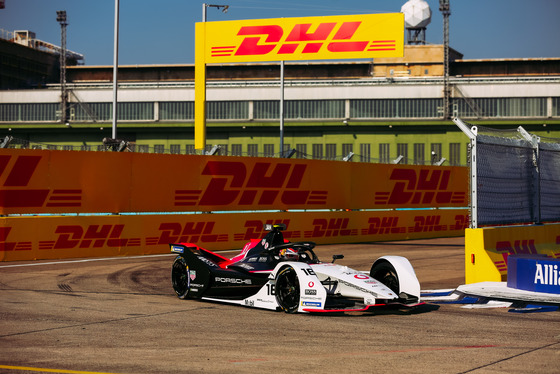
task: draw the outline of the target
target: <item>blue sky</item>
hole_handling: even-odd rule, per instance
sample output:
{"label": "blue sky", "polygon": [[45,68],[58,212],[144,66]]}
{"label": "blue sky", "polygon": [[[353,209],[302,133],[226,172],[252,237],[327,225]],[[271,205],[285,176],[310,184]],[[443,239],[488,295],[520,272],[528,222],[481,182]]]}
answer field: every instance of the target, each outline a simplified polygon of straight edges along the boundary
{"label": "blue sky", "polygon": [[[560,57],[560,0],[451,0],[450,46],[463,54],[465,59]],[[194,24],[202,19],[202,0],[120,0],[119,64],[125,65],[166,64],[190,64],[194,62]],[[60,45],[60,27],[56,19],[56,10],[66,10],[68,15],[67,48],[85,55],[86,65],[113,65],[114,0],[5,0],[5,9],[0,9],[0,28],[8,31],[21,30],[34,30],[38,39]],[[230,6],[227,14],[212,8],[208,9],[208,21],[287,17],[298,17],[393,12],[399,12],[406,0],[283,0],[206,0],[212,4],[226,4]],[[426,39],[431,44],[443,44],[442,18],[438,0],[428,0],[432,13],[432,22],[427,26]]]}

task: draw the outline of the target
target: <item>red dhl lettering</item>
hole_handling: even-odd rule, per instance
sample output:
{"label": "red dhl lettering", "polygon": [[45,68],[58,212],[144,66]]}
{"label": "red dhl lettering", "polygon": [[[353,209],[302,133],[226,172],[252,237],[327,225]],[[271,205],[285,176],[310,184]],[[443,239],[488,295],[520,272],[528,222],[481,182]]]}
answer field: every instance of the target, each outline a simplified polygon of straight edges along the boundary
{"label": "red dhl lettering", "polygon": [[212,177],[205,190],[175,190],[175,206],[224,206],[235,203],[239,205],[272,205],[278,202],[288,205],[326,205],[327,191],[309,190],[300,190],[299,187],[304,176],[306,168],[306,164],[296,164],[278,163],[272,168],[272,163],[259,162],[249,171],[244,163],[240,162],[218,161],[209,161],[203,170],[202,175],[208,175]]}
{"label": "red dhl lettering", "polygon": [[500,241],[496,242],[496,251],[503,256],[503,260],[493,261],[498,270],[503,271],[507,271],[507,259],[510,254],[538,254],[537,250],[535,246],[535,239],[524,239],[522,240],[515,240],[513,244],[509,241]]}
{"label": "red dhl lettering", "polygon": [[325,49],[329,52],[335,53],[396,50],[396,40],[352,40],[362,22],[328,22],[315,25],[311,23],[297,24],[288,32],[279,25],[241,26],[236,36],[245,36],[239,45],[217,46],[211,47],[211,57],[231,56],[250,56],[265,55],[273,52],[279,55],[286,55],[300,52],[304,54],[316,54]]}
{"label": "red dhl lettering", "polygon": [[440,221],[441,217],[440,215],[430,215],[426,216],[415,216],[414,219],[415,226],[409,227],[408,232],[424,232],[443,231],[447,230],[447,225],[440,225]]}
{"label": "red dhl lettering", "polygon": [[358,234],[358,229],[348,229],[349,218],[342,218],[338,219],[334,218],[330,219],[324,219],[320,218],[318,219],[314,219],[312,223],[313,225],[313,230],[309,231],[305,231],[305,238],[313,237],[317,238],[326,237],[350,236],[354,236]]}
{"label": "red dhl lettering", "polygon": [[10,233],[13,227],[0,227],[0,252],[14,251],[18,251],[31,250],[32,246],[31,242],[8,242],[7,240]]}
{"label": "red dhl lettering", "polygon": [[55,189],[57,190],[21,188],[27,187],[38,166],[42,159],[42,156],[21,156],[15,157],[15,160],[10,167],[11,156],[3,154],[0,158],[0,176],[3,181],[2,185],[4,188],[0,189],[0,207],[11,208],[21,208],[42,207],[46,205],[48,207],[77,207],[81,206],[82,189]]}
{"label": "red dhl lettering", "polygon": [[146,245],[153,245],[186,242],[199,243],[211,243],[227,241],[229,238],[228,234],[216,234],[212,232],[216,223],[212,221],[210,222],[189,222],[181,223],[177,222],[167,223],[161,223],[159,227],[161,233],[159,237],[154,237],[146,238]]}
{"label": "red dhl lettering", "polygon": [[435,203],[442,204],[451,203],[466,204],[466,193],[463,191],[449,191],[448,188],[451,172],[450,170],[421,169],[417,175],[416,169],[394,169],[389,179],[396,181],[391,192],[375,192],[375,203],[381,205],[390,205],[394,204],[403,205],[422,205]]}
{"label": "red dhl lettering", "polygon": [[368,228],[362,230],[362,235],[394,234],[403,233],[406,233],[406,228],[398,225],[399,217],[395,216],[390,216],[388,217],[370,217],[368,220]]}
{"label": "red dhl lettering", "polygon": [[122,247],[141,246],[141,238],[121,238],[125,225],[121,224],[114,225],[89,225],[85,228],[80,225],[59,225],[55,230],[55,234],[58,234],[58,238],[53,241],[39,241],[39,249],[43,250],[70,249],[79,248],[83,249],[88,248],[117,247]]}
{"label": "red dhl lettering", "polygon": [[263,230],[265,224],[269,224],[282,223],[286,225],[287,230],[284,230],[283,233],[284,238],[287,239],[300,236],[300,232],[288,230],[290,222],[290,219],[276,220],[247,220],[243,226],[247,229],[242,233],[234,233],[234,241],[247,241],[253,239],[261,238],[265,236],[267,232]]}

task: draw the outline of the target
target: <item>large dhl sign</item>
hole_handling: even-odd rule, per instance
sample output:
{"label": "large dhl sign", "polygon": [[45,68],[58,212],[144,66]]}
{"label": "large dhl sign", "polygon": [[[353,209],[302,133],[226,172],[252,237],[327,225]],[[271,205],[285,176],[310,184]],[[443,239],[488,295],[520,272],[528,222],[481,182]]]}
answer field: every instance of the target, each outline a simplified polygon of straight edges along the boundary
{"label": "large dhl sign", "polygon": [[0,149],[0,214],[22,214],[161,212],[178,212],[256,210],[323,209],[368,209],[466,207],[467,203],[467,169],[463,167],[428,166],[334,162],[330,161],[267,158],[100,152],[79,152],[13,149]]}
{"label": "large dhl sign", "polygon": [[404,46],[404,15],[400,13],[388,13],[386,14],[375,14],[317,17],[265,19],[217,22],[196,23],[195,38],[195,149],[204,149],[206,145],[206,64],[218,63],[309,60],[350,59],[403,56]]}
{"label": "large dhl sign", "polygon": [[261,61],[347,59],[403,56],[404,18],[402,13],[391,13],[389,14],[376,14],[318,17],[266,19],[202,23],[197,25],[197,32],[205,32],[204,55],[206,63]]}

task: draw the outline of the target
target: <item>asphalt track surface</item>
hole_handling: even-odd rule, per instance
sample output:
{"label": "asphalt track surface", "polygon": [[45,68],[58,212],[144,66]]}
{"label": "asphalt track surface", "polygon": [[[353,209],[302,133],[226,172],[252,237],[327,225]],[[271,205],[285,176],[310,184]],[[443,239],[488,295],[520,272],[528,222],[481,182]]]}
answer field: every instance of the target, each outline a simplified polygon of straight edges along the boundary
{"label": "asphalt track surface", "polygon": [[[295,315],[223,304],[177,299],[170,285],[170,270],[174,255],[88,260],[76,260],[0,263],[0,374],[40,372],[71,373],[352,373],[560,373],[560,312],[522,314],[509,313],[507,309],[466,309],[457,304],[427,305],[413,312],[397,311],[356,316]],[[409,258],[424,289],[454,288],[464,283],[464,238],[443,238],[432,240],[318,246],[317,255],[326,262],[333,254],[344,253],[345,258],[336,262],[361,270],[368,270],[375,258],[385,254],[402,255]]]}

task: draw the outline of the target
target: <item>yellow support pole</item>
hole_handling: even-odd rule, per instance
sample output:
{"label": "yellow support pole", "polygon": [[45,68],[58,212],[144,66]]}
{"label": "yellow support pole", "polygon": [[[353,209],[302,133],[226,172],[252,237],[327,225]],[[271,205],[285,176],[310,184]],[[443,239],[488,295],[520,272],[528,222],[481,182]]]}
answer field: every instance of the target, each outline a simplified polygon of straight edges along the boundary
{"label": "yellow support pole", "polygon": [[206,27],[205,22],[195,24],[195,124],[194,135],[195,145],[195,149],[200,150],[204,150],[206,146],[206,70],[205,51]]}

